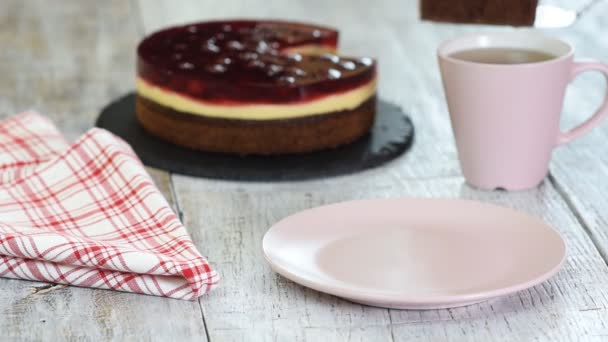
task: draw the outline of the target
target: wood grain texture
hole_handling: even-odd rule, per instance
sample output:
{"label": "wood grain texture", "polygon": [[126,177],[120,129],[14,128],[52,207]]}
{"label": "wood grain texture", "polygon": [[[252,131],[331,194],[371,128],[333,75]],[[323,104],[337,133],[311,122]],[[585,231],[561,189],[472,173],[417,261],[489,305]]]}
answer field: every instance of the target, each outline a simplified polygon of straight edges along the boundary
{"label": "wood grain texture", "polygon": [[[79,1],[64,1],[55,6],[43,1],[3,0],[0,4],[0,56],[0,116],[4,117],[19,111],[34,108],[51,117],[71,140],[91,128],[100,108],[113,98],[132,88],[134,47],[140,37],[135,26],[138,16],[125,1],[112,1],[97,5],[93,3],[86,5]],[[200,307],[197,302],[188,302],[108,291],[58,286],[27,281],[0,279],[0,340],[53,341],[76,340],[81,341],[166,340],[206,340],[206,335]],[[173,203],[169,176],[166,172],[149,169],[161,191]]]}
{"label": "wood grain texture", "polygon": [[[601,340],[606,337],[606,294],[601,285],[607,271],[593,244],[549,181],[537,191],[514,194],[476,192],[462,185],[461,178],[435,179],[435,177],[458,176],[459,172],[433,50],[440,41],[462,33],[479,30],[479,26],[419,23],[411,2],[393,1],[376,2],[373,7],[350,6],[345,2],[310,1],[306,3],[269,1],[262,6],[253,8],[241,3],[214,8],[209,4],[197,2],[172,11],[162,6],[142,8],[146,33],[168,25],[210,18],[247,16],[260,17],[281,17],[330,24],[340,28],[342,52],[361,56],[372,52],[379,58],[381,75],[380,94],[402,106],[414,117],[419,134],[413,151],[401,160],[370,172],[323,181],[274,185],[213,182],[185,177],[174,177],[177,193],[187,224],[194,233],[194,239],[225,274],[223,286],[216,292],[201,300],[206,316],[208,330],[211,340],[292,340],[319,339],[362,340],[372,336],[380,340],[508,340]],[[452,310],[402,311],[374,309],[353,304],[303,288],[272,274],[263,261],[259,245],[264,232],[271,223],[289,214],[308,207],[346,199],[391,196],[397,195],[457,196],[501,203],[536,214],[561,229],[568,239],[570,259],[561,274],[552,281],[525,292],[479,305]],[[575,93],[585,93],[593,84],[577,82],[573,86]],[[484,27],[483,30],[510,30],[498,27]],[[582,32],[570,34],[576,37],[590,35]],[[576,27],[586,27],[579,22]]]}
{"label": "wood grain texture", "polygon": [[[588,134],[569,144],[556,149],[551,170],[554,180],[578,215],[603,255],[604,259],[608,262],[608,146],[608,120],[604,120],[599,126]],[[585,73],[577,78],[569,88],[565,104],[562,126],[564,130],[574,126],[589,118],[596,109],[607,92],[607,83],[599,73]],[[608,9],[608,2],[603,1],[584,17],[584,22],[579,22],[576,27],[578,34],[565,30],[561,33],[577,47],[577,57],[591,57],[608,63],[608,49],[604,38],[608,32],[608,19],[604,14]]]}
{"label": "wood grain texture", "polygon": [[0,41],[3,47],[0,53],[0,71],[2,78],[0,85],[0,114],[4,116],[29,109],[37,109],[49,116],[59,125],[69,138],[74,138],[92,126],[100,108],[113,98],[133,87],[134,57],[133,47],[138,37],[128,4],[121,1],[111,1],[102,6],[83,6],[79,1],[64,1],[59,5],[52,6],[43,1],[32,0],[24,1],[7,0],[0,3]]}
{"label": "wood grain texture", "polygon": [[[465,185],[460,177],[420,180],[365,177],[355,175],[337,179],[286,184],[249,184],[209,181],[174,175],[177,196],[196,244],[222,273],[223,283],[219,289],[200,300],[205,312],[210,340],[333,340],[364,340],[371,335],[379,340],[390,339],[401,341],[420,339],[432,341],[469,339],[474,341],[553,340],[582,338],[599,340],[608,333],[608,297],[603,285],[608,279],[608,270],[592,243],[549,182],[536,190],[517,193],[500,193],[477,191]],[[310,207],[351,199],[398,196],[457,197],[480,200],[505,205],[539,216],[562,233],[568,245],[569,259],[561,273],[550,281],[527,291],[478,305],[449,310],[407,311],[377,309],[354,304],[301,287],[273,273],[262,257],[261,244],[263,235],[273,223],[286,216]]]}

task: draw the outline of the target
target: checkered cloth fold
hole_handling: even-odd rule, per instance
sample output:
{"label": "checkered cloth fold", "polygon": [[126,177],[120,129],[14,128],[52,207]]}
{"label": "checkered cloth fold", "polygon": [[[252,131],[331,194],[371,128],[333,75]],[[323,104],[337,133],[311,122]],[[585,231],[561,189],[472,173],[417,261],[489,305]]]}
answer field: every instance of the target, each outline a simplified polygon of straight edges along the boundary
{"label": "checkered cloth fold", "polygon": [[105,130],[93,128],[70,146],[51,122],[37,113],[29,112],[0,121],[0,277],[24,279],[147,294],[182,299],[193,300],[212,289],[218,283],[218,275],[196,249],[186,231],[130,147],[123,141]]}

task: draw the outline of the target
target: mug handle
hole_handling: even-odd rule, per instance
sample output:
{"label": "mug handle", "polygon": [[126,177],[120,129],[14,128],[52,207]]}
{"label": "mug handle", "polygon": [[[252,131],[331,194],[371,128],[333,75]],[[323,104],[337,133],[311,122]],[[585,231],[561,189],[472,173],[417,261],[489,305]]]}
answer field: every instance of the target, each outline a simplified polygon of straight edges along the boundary
{"label": "mug handle", "polygon": [[[608,88],[602,104],[593,116],[584,122],[567,132],[559,132],[557,145],[561,145],[569,142],[587,133],[601,122],[608,114]],[[571,81],[581,73],[588,71],[598,71],[602,73],[606,79],[608,85],[608,65],[597,62],[575,62],[571,71]]]}

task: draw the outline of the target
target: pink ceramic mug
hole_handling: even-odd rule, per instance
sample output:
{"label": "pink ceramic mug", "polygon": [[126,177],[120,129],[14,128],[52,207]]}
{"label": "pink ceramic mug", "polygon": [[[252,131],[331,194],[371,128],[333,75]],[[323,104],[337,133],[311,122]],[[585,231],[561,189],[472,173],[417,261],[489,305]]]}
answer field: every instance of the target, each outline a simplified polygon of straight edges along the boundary
{"label": "pink ceramic mug", "polygon": [[[511,32],[507,33],[477,34],[469,35],[444,42],[438,49],[438,58],[462,171],[468,183],[478,188],[489,189],[503,188],[507,190],[520,190],[537,186],[548,173],[548,166],[553,149],[582,135],[598,124],[608,113],[608,102],[606,98],[599,110],[589,119],[577,127],[566,133],[560,131],[559,123],[565,91],[568,84],[579,73],[591,70],[601,71],[608,79],[608,66],[597,62],[573,62],[574,48],[569,44],[560,40],[529,32]],[[452,57],[457,52],[482,48],[507,48],[533,50],[551,54],[553,58],[539,62],[516,64],[490,64],[467,61]]]}

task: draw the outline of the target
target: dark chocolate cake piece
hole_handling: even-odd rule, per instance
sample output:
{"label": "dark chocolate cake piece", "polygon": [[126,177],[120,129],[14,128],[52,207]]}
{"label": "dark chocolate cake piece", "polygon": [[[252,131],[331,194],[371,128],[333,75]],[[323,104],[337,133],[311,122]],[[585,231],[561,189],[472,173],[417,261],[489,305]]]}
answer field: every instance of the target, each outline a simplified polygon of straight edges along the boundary
{"label": "dark chocolate cake piece", "polygon": [[420,11],[422,19],[445,22],[466,23],[493,24],[519,26],[531,26],[534,24],[538,0],[511,0],[507,1],[503,0],[420,0]]}

